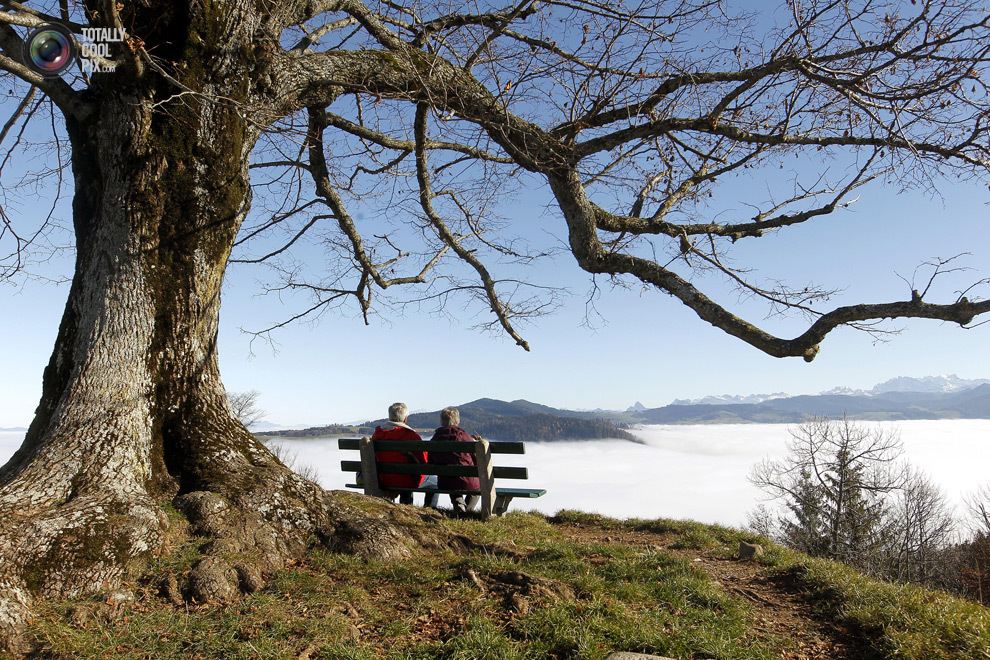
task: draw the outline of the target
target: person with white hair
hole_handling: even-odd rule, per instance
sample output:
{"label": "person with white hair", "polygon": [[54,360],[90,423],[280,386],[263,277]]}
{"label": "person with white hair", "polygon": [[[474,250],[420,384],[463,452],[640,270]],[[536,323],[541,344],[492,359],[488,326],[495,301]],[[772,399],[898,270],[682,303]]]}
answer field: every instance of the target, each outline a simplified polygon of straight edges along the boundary
{"label": "person with white hair", "polygon": [[[422,441],[421,436],[406,423],[408,419],[408,406],[401,402],[395,402],[388,409],[389,420],[374,430],[371,440],[400,441]],[[397,451],[387,450],[377,450],[376,455],[378,463],[415,463],[424,464],[428,461],[426,451]],[[383,489],[396,488],[419,488],[423,481],[423,475],[394,474],[380,473],[379,478],[380,485]],[[403,504],[413,504],[413,494],[409,492],[399,492],[399,502]]]}
{"label": "person with white hair", "polygon": [[[431,441],[448,441],[471,442],[481,437],[471,435],[458,426],[460,422],[460,414],[456,407],[446,407],[441,412],[441,427],[436,430]],[[465,465],[476,466],[474,447],[463,452],[437,452],[428,454],[428,462],[432,464]],[[438,488],[444,490],[462,490],[479,491],[480,485],[478,477],[462,477],[438,476]],[[465,499],[465,495],[451,494],[450,499],[455,512],[464,512],[474,509],[480,499],[479,495],[470,495]],[[431,495],[427,495],[428,502]]]}

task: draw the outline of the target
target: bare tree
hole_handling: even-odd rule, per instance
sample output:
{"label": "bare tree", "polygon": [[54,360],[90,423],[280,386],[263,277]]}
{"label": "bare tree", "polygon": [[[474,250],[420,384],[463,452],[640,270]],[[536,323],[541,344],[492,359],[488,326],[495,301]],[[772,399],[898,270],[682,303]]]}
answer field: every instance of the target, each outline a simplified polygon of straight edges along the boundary
{"label": "bare tree", "polygon": [[268,439],[265,444],[275,457],[288,468],[303,478],[318,484],[320,475],[319,471],[313,464],[300,462],[298,452],[292,451],[283,441],[272,439]]}
{"label": "bare tree", "polygon": [[990,482],[981,486],[965,497],[965,504],[968,514],[969,529],[971,534],[970,538],[958,548],[961,568],[959,577],[963,591],[969,597],[985,605],[990,604]]}
{"label": "bare tree", "polygon": [[892,499],[885,525],[889,531],[887,547],[880,549],[878,554],[882,554],[880,573],[889,579],[905,582],[913,582],[952,590],[958,580],[958,567],[946,551],[958,540],[958,528],[953,509],[949,504],[943,491],[923,472],[910,466],[906,471],[904,483]]}
{"label": "bare tree", "polygon": [[960,564],[952,548],[958,537],[957,521],[943,491],[922,471],[899,460],[903,450],[896,431],[819,418],[795,428],[787,445],[788,455],[780,460],[766,459],[754,466],[749,480],[781,505],[774,509],[763,504],[749,514],[750,529],[812,555],[841,560],[869,573],[893,580],[959,591]]}
{"label": "bare tree", "polygon": [[964,500],[969,516],[969,521],[974,535],[979,534],[990,537],[990,481],[965,496]]}
{"label": "bare tree", "polygon": [[[896,432],[878,428],[870,429],[845,419],[838,421],[822,418],[816,418],[793,429],[787,445],[788,455],[782,459],[765,459],[752,468],[749,480],[771,498],[782,501],[782,511],[778,516],[776,529],[763,529],[787,544],[814,556],[825,556],[865,568],[871,565],[873,550],[886,544],[889,531],[886,527],[887,509],[886,495],[904,487],[904,472],[896,463],[903,451]],[[765,513],[759,516],[766,528],[768,518]]]}
{"label": "bare tree", "polygon": [[235,416],[246,428],[250,428],[256,424],[268,414],[257,406],[257,401],[260,394],[256,389],[244,392],[228,392],[227,397]]}
{"label": "bare tree", "polygon": [[[276,539],[255,554],[270,568],[301,552],[313,536],[341,548],[388,555],[416,543],[405,531],[349,508],[278,463],[231,413],[220,381],[216,345],[221,283],[233,250],[240,261],[267,261],[278,276],[273,288],[313,296],[297,318],[352,302],[365,317],[381,303],[442,309],[456,300],[479,302],[491,315],[480,325],[505,333],[527,349],[518,325],[554,307],[555,291],[515,269],[549,254],[517,240],[521,225],[498,217],[498,201],[519,186],[541,186],[552,200],[564,243],[581,269],[620,285],[638,283],[674,297],[709,323],[773,356],[813,359],[828,332],[848,324],[874,332],[883,318],[930,318],[968,326],[990,309],[970,280],[942,299],[925,281],[960,276],[938,260],[900,301],[828,307],[829,288],[775,282],[733,261],[733,246],[834,216],[870,184],[933,187],[943,176],[986,181],[990,28],[984,7],[960,0],[811,0],[752,15],[733,15],[717,0],[640,1],[526,0],[506,4],[366,2],[360,0],[5,3],[0,14],[0,71],[8,84],[0,206],[0,268],[6,277],[22,271],[33,248],[51,240],[58,220],[15,215],[17,185],[48,180],[47,196],[70,187],[76,268],[37,413],[22,446],[0,473],[0,636],[9,641],[23,625],[35,594],[76,595],[121,582],[134,561],[160,548],[167,522],[159,503],[173,499],[200,531],[225,540],[231,553],[258,538]],[[106,40],[110,53],[54,76],[22,56],[35,28],[58,23],[76,40]],[[777,337],[736,315],[733,304],[702,292],[718,276],[778,311],[807,316],[807,329],[795,338]],[[55,144],[39,172],[25,172],[18,157],[43,118]],[[720,185],[748,175],[770,187],[765,197],[722,199]],[[316,236],[330,259],[318,278],[291,251]],[[224,583],[194,577],[193,587]]]}

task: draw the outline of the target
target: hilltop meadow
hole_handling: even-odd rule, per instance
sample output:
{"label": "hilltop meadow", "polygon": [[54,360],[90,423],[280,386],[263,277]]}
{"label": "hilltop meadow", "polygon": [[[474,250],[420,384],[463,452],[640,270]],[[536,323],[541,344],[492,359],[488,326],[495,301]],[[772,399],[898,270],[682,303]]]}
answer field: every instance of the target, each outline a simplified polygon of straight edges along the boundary
{"label": "hilltop meadow", "polygon": [[[439,531],[446,542],[424,547],[405,559],[367,561],[316,547],[303,559],[265,578],[268,584],[227,604],[189,602],[182,597],[182,584],[209,539],[192,536],[182,515],[171,510],[170,549],[121,590],[85,599],[44,603],[29,630],[35,646],[24,658],[51,659],[164,660],[222,658],[235,660],[400,659],[501,660],[563,658],[598,660],[615,651],[654,653],[678,659],[816,660],[830,658],[922,660],[990,658],[990,610],[934,591],[873,581],[837,563],[810,558],[733,529],[677,520],[619,520],[567,510],[552,516],[518,511],[490,521],[451,517],[349,493],[348,504],[411,520],[425,538]],[[757,560],[739,560],[737,550],[740,540],[762,542],[767,552]]]}

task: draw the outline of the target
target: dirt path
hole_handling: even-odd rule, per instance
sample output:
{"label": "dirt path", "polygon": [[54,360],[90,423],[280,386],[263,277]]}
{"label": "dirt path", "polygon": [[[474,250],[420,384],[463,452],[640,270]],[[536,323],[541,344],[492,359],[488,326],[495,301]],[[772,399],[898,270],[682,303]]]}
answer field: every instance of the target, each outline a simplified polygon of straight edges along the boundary
{"label": "dirt path", "polygon": [[630,546],[659,549],[687,559],[709,574],[725,591],[745,601],[751,611],[753,636],[774,635],[793,639],[796,649],[781,656],[785,660],[845,660],[849,658],[869,659],[869,651],[858,647],[845,630],[815,616],[812,605],[794,588],[793,582],[788,576],[769,572],[755,562],[721,558],[699,550],[673,548],[674,536],[642,531],[608,530],[582,525],[571,524],[557,527],[569,538],[579,543],[619,543]]}

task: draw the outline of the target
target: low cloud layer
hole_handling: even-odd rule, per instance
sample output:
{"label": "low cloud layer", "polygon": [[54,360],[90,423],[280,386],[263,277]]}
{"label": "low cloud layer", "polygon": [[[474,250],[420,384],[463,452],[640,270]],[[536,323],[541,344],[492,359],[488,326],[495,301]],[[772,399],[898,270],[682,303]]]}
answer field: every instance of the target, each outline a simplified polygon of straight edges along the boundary
{"label": "low cloud layer", "polygon": [[[512,508],[553,513],[561,509],[576,509],[621,518],[672,518],[739,526],[745,523],[746,515],[760,500],[762,494],[745,480],[753,464],[765,456],[782,456],[789,433],[786,425],[716,425],[708,426],[648,426],[634,432],[646,442],[644,446],[622,441],[528,443],[526,456],[497,456],[497,464],[527,466],[529,481],[504,484],[547,488],[548,495],[533,501],[514,500]],[[950,502],[958,505],[964,495],[990,479],[985,466],[990,465],[990,420],[939,420],[882,424],[899,430],[909,461],[927,471],[945,490]],[[340,470],[341,458],[354,459],[353,452],[339,452],[333,439],[286,440],[280,439],[299,466],[307,463],[317,469],[321,486],[330,489],[342,488],[347,478]],[[20,443],[23,433],[0,432],[0,463],[6,460]]]}

